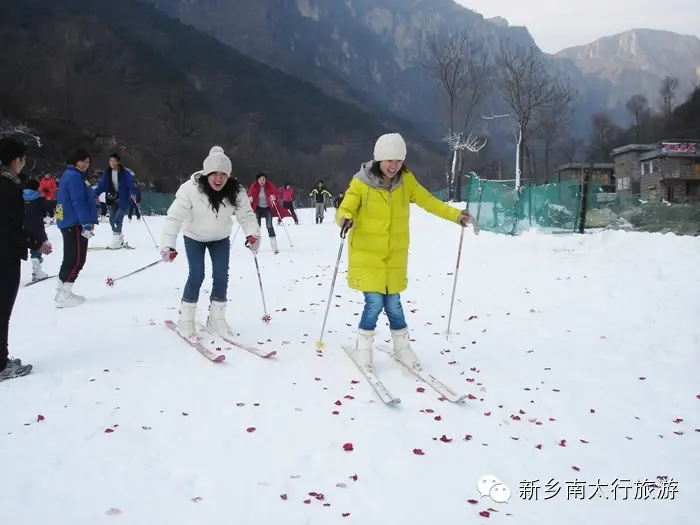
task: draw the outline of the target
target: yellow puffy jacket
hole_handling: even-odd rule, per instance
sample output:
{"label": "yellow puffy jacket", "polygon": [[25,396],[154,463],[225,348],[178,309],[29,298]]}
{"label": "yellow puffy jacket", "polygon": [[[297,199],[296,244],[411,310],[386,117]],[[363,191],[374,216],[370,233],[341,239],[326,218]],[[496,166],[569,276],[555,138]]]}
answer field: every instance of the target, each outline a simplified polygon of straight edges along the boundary
{"label": "yellow puffy jacket", "polygon": [[383,186],[379,178],[370,171],[373,162],[365,163],[352,180],[336,213],[336,220],[339,225],[344,217],[353,218],[354,224],[348,235],[349,251],[348,283],[350,288],[364,292],[376,292],[384,294],[400,293],[407,288],[408,251],[410,242],[409,227],[410,204],[415,203],[428,212],[455,223],[459,222],[460,210],[450,206],[437,199],[418,183],[414,175],[408,169],[395,177],[390,188]]}

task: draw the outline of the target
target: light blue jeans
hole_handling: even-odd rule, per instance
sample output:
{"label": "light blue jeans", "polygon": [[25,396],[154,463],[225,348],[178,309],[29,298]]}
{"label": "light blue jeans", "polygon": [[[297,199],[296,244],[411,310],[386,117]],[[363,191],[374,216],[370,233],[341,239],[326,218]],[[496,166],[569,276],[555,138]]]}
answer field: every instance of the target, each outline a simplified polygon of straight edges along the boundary
{"label": "light blue jeans", "polygon": [[125,211],[120,208],[118,203],[111,206],[109,212],[109,220],[113,233],[122,233],[123,223],[125,215]]}
{"label": "light blue jeans", "polygon": [[381,312],[385,310],[391,330],[400,330],[406,328],[407,325],[401,303],[400,294],[383,294],[375,292],[364,292],[365,304],[359,325],[359,329],[364,330],[371,331],[375,330]]}

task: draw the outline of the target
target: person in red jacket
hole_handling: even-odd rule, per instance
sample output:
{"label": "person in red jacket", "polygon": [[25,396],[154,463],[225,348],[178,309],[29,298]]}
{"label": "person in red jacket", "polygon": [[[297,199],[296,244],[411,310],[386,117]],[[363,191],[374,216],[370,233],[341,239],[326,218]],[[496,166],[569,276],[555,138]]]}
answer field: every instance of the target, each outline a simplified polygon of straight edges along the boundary
{"label": "person in red jacket", "polygon": [[[295,192],[288,181],[280,190],[280,194],[282,199],[282,205],[291,215],[296,225],[300,224],[299,223],[298,218],[295,212],[294,205],[294,198]],[[282,225],[282,219],[278,217],[278,225]]]}
{"label": "person in red jacket", "polygon": [[57,182],[47,171],[42,178],[39,184],[39,191],[46,202],[46,209],[50,218],[53,219],[55,215],[56,202]]}
{"label": "person in red jacket", "polygon": [[259,226],[261,225],[262,218],[265,218],[266,226],[270,240],[271,246],[275,254],[279,253],[275,231],[273,225],[273,217],[283,218],[290,216],[289,212],[282,206],[280,206],[281,199],[278,190],[274,184],[268,180],[266,174],[260,172],[254,181],[250,186],[248,190],[248,195]]}

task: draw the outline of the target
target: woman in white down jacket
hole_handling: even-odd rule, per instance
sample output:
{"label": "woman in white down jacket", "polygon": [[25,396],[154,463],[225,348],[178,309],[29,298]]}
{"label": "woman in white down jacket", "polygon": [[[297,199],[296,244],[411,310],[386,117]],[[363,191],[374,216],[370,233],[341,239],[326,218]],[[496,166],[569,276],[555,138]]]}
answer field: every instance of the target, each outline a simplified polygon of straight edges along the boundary
{"label": "woman in white down jacket", "polygon": [[181,185],[176,194],[175,200],[169,208],[161,240],[161,254],[165,262],[172,262],[177,254],[176,247],[178,232],[183,229],[184,245],[189,267],[189,275],[183,291],[178,330],[184,338],[197,338],[195,317],[199,294],[205,275],[205,253],[208,249],[212,264],[213,284],[211,293],[208,319],[206,325],[207,330],[220,335],[231,336],[231,331],[225,319],[230,255],[230,236],[233,224],[232,217],[234,213],[246,237],[246,246],[256,252],[259,247],[260,230],[246,193],[237,180],[231,176],[232,164],[220,146],[214,146],[203,163],[203,170],[192,175],[190,179]]}

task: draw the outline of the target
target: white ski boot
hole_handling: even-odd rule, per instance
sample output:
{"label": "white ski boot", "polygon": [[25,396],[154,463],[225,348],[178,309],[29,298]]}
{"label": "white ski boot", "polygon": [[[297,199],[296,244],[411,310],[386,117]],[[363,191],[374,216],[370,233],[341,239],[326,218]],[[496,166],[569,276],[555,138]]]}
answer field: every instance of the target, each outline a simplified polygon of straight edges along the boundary
{"label": "white ski boot", "polygon": [[36,281],[48,278],[48,274],[45,273],[42,268],[42,263],[41,259],[33,258],[31,259],[32,267],[32,281]]}
{"label": "white ski boot", "polygon": [[126,245],[123,234],[114,232],[112,242],[110,246],[110,249],[114,249],[115,250],[123,248]]}
{"label": "white ski boot", "polygon": [[85,302],[86,298],[83,296],[74,294],[72,291],[74,283],[59,283],[56,294],[54,299],[56,303],[56,308],[68,308],[78,306]]}
{"label": "white ski boot", "polygon": [[366,330],[358,329],[356,345],[354,355],[354,359],[358,367],[363,370],[372,371],[373,363],[373,344],[375,332]]}
{"label": "white ski boot", "polygon": [[274,254],[278,254],[279,252],[277,242],[277,238],[275,237],[270,237],[270,241]]}
{"label": "white ski boot", "polygon": [[197,303],[186,302],[182,301],[179,313],[179,317],[177,331],[183,337],[187,339],[195,340],[197,339],[195,323],[195,316],[197,307]]}
{"label": "white ski boot", "polygon": [[219,301],[211,301],[209,309],[209,313],[206,324],[207,330],[214,334],[230,338],[234,338],[231,329],[226,320],[225,315],[227,303]]}
{"label": "white ski boot", "polygon": [[392,330],[391,332],[394,346],[394,354],[399,361],[406,366],[417,370],[421,370],[421,365],[419,359],[413,351],[410,345],[410,338],[408,329],[407,327],[400,330]]}

